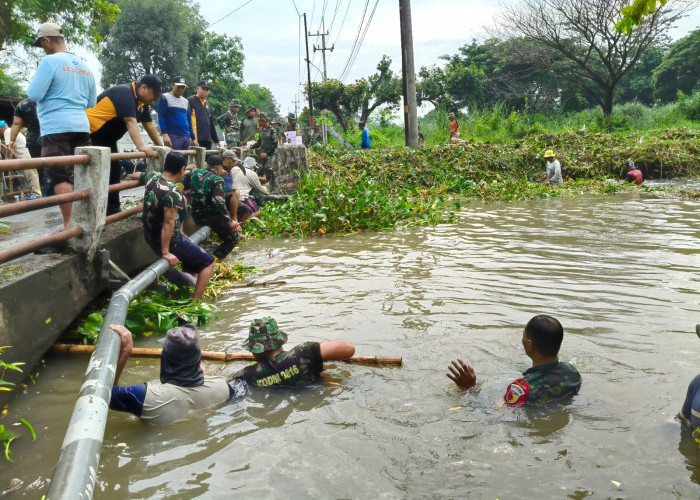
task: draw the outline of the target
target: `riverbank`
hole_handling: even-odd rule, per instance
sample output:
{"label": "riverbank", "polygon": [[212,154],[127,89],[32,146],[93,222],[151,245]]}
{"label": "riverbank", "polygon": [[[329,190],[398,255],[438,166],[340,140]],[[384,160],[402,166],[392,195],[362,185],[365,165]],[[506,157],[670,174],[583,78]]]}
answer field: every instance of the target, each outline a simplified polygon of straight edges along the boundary
{"label": "riverbank", "polygon": [[[477,200],[490,202],[570,196],[582,193],[612,193],[622,190],[673,191],[673,187],[653,188],[643,185],[639,187],[618,182],[624,177],[626,158],[632,158],[646,178],[700,178],[700,131],[688,129],[671,129],[630,134],[607,134],[576,131],[544,134],[505,144],[472,143],[444,144],[415,151],[405,148],[357,151],[316,148],[308,154],[309,172],[301,179],[298,191],[284,205],[268,204],[262,212],[261,224],[244,228],[249,236],[301,236],[391,229],[398,226],[433,224],[451,220],[464,201]],[[554,149],[561,163],[565,183],[560,186],[548,186],[540,181],[544,173],[542,156],[547,149]],[[692,192],[678,193],[684,196],[698,196]]]}

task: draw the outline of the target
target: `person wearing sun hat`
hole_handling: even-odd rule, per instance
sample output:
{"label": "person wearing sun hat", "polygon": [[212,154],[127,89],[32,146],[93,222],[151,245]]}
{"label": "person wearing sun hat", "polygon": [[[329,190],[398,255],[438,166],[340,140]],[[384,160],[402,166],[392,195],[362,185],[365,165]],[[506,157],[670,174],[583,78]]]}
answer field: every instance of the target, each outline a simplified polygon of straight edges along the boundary
{"label": "person wearing sun hat", "polygon": [[340,340],[319,343],[315,342],[305,342],[288,351],[283,351],[282,346],[287,342],[288,336],[284,331],[280,330],[274,318],[267,317],[254,320],[250,325],[248,338],[242,347],[252,353],[257,363],[253,364],[242,369],[233,376],[233,380],[244,380],[254,387],[289,386],[300,386],[309,384],[319,380],[324,361],[344,360],[353,356],[355,351],[353,344]]}
{"label": "person wearing sun hat", "polygon": [[194,325],[189,323],[168,330],[165,338],[161,339],[162,347],[159,378],[145,383],[119,387],[118,382],[133,348],[132,333],[122,325],[113,324],[109,327],[120,336],[121,345],[110,402],[110,409],[134,414],[149,423],[160,425],[173,423],[186,417],[191,412],[208,408],[245,394],[245,386],[242,382],[233,380],[229,382],[223,377],[206,375],[203,370],[201,352],[197,330]]}
{"label": "person wearing sun hat", "polygon": [[559,161],[557,160],[553,150],[547,150],[544,155],[544,158],[546,162],[546,175],[548,184],[556,184],[554,185],[562,184],[563,182],[561,171],[561,166]]}

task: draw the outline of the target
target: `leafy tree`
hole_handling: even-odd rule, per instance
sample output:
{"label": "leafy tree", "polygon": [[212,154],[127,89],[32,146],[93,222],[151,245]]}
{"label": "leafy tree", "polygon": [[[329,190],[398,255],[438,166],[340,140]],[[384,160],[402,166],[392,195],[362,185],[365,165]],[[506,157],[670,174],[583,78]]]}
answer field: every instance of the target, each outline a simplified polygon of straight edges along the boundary
{"label": "leafy tree", "polygon": [[690,96],[695,88],[700,90],[700,29],[696,29],[685,37],[672,44],[659,65],[654,70],[652,75],[654,99],[664,102],[670,102],[675,100],[678,89]]}
{"label": "leafy tree", "polygon": [[[598,103],[606,117],[611,115],[617,86],[621,80],[637,62],[648,47],[663,40],[667,31],[683,15],[683,7],[674,8],[667,6],[656,10],[641,20],[638,28],[627,34],[622,34],[613,29],[621,10],[628,0],[588,0],[584,2],[577,0],[521,0],[516,4],[506,7],[500,17],[499,23],[501,34],[509,38],[522,38],[536,42],[517,54],[525,61],[553,71],[562,79],[570,81],[583,87],[588,95]],[[553,52],[558,55],[558,59],[552,59]],[[516,50],[522,46],[514,45]]]}
{"label": "leafy tree", "polygon": [[661,46],[652,46],[644,52],[638,61],[620,81],[616,98],[616,102],[623,103],[633,101],[637,101],[651,107],[654,103],[654,86],[652,78],[650,76],[654,70],[661,62],[664,56],[665,48]]}
{"label": "leafy tree", "polygon": [[103,64],[102,85],[106,87],[135,80],[148,73],[157,74],[165,81],[180,73],[187,78],[188,82],[193,82],[198,78],[197,67],[191,62],[197,60],[200,54],[197,49],[203,46],[205,41],[205,20],[199,15],[198,8],[186,0],[118,0],[122,12],[113,24],[105,29],[105,41],[101,48],[101,57]]}
{"label": "leafy tree", "polygon": [[36,23],[51,21],[58,23],[64,30],[65,35],[68,40],[95,45],[102,40],[101,28],[105,23],[109,24],[115,20],[119,12],[118,6],[107,0],[63,0],[41,1],[19,0],[5,0],[0,2],[0,52],[7,44],[16,43],[31,43],[36,33]]}
{"label": "leafy tree", "polygon": [[[279,106],[271,91],[267,88],[255,83],[242,86],[238,98],[241,103],[243,112],[249,107],[253,106],[258,108],[270,117],[274,117],[279,115]],[[228,102],[226,107],[228,108]]]}
{"label": "leafy tree", "polygon": [[[359,114],[359,121],[367,121],[372,112],[380,106],[385,105],[390,109],[398,107],[401,96],[401,81],[390,68],[391,60],[388,56],[383,56],[377,66],[377,72],[367,78],[362,78],[351,84],[344,84],[338,80],[328,79],[323,82],[312,84],[312,96],[315,108],[321,110],[325,109],[333,113],[342,129],[346,132],[349,125]],[[309,89],[307,84],[304,93],[308,96]]]}
{"label": "leafy tree", "polygon": [[243,77],[242,73],[244,61],[243,49],[240,38],[236,36],[232,37],[205,31],[203,45],[194,48],[191,52],[193,55],[189,61],[192,75],[192,86],[201,79],[209,80],[211,87],[209,99],[214,112],[217,116],[228,110],[230,101],[235,98],[241,99],[243,91],[242,85]]}
{"label": "leafy tree", "polygon": [[657,1],[661,7],[667,3],[667,0],[635,0],[632,4],[621,9],[622,18],[615,25],[615,29],[619,32],[625,34],[630,34],[634,26],[638,26],[641,22],[643,18],[653,13],[657,8]]}
{"label": "leafy tree", "polygon": [[0,94],[14,98],[22,98],[26,97],[26,93],[20,86],[17,81],[12,75],[7,73],[8,66],[0,65]]}

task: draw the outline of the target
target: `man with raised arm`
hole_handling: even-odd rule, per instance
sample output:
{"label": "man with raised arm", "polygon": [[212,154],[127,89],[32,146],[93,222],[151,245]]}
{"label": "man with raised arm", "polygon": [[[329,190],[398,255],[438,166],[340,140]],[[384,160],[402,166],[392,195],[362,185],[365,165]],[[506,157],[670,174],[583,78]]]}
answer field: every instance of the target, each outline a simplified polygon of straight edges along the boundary
{"label": "man with raised arm", "polygon": [[[533,366],[523,373],[523,377],[516,380],[510,384],[504,396],[504,403],[509,406],[522,406],[561,400],[577,393],[581,385],[581,376],[572,364],[559,361],[558,354],[563,338],[563,328],[559,321],[549,315],[537,315],[530,320],[523,331],[522,342],[526,355],[531,358]],[[446,375],[462,389],[470,389],[476,385],[476,376],[472,367],[459,359],[452,362]]]}

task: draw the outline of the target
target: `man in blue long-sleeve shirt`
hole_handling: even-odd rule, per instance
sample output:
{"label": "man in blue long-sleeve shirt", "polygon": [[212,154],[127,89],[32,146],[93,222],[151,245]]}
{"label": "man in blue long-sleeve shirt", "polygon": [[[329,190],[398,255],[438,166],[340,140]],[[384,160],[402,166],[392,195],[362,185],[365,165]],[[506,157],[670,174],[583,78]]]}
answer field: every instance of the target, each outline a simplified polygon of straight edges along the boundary
{"label": "man in blue long-sleeve shirt", "polygon": [[361,140],[361,148],[364,149],[370,149],[370,137],[368,129],[365,127],[365,123],[363,122],[359,122],[358,126],[361,131],[362,131]]}
{"label": "man in blue long-sleeve shirt", "polygon": [[[84,109],[94,106],[96,102],[96,89],[93,75],[85,62],[67,50],[62,30],[57,24],[45,23],[40,26],[33,46],[42,48],[47,55],[41,62],[27,90],[28,97],[37,103],[37,111],[40,124],[42,140],[42,157],[73,155],[75,148],[90,145],[90,126]],[[73,192],[73,166],[48,168],[49,177],[53,183],[55,195]],[[63,230],[67,229],[71,216],[72,205],[69,203],[60,205],[63,221]]]}
{"label": "man in blue long-sleeve shirt", "polygon": [[192,145],[197,146],[198,144],[195,138],[191,120],[191,108],[188,101],[183,95],[187,87],[183,76],[175,76],[172,81],[172,91],[162,95],[158,101],[157,109],[158,113],[158,119],[164,145],[172,148],[175,150],[186,150]]}

